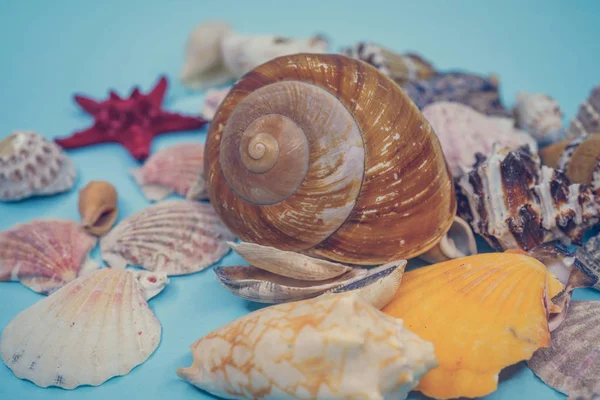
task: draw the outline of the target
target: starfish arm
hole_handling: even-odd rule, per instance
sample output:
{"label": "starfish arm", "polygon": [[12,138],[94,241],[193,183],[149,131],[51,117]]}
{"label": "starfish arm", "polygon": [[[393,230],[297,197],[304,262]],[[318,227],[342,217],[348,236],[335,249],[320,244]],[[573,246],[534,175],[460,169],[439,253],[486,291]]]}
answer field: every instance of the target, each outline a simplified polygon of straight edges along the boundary
{"label": "starfish arm", "polygon": [[186,116],[176,113],[162,112],[156,123],[154,125],[154,129],[159,133],[163,133],[172,131],[191,130],[199,129],[209,122],[201,117],[194,117]]}
{"label": "starfish arm", "polygon": [[165,76],[162,76],[156,85],[146,96],[152,105],[157,108],[160,108],[164,98],[167,88],[167,80]]}
{"label": "starfish arm", "polygon": [[109,141],[105,136],[103,132],[99,130],[96,126],[93,126],[84,130],[77,132],[70,136],[65,138],[56,138],[55,141],[57,144],[66,149],[69,149],[87,146]]}
{"label": "starfish arm", "polygon": [[126,132],[120,136],[120,140],[118,140],[136,160],[143,161],[150,155],[150,147],[152,139],[154,136],[153,132],[138,126],[134,125]]}
{"label": "starfish arm", "polygon": [[140,97],[141,97],[141,93],[139,88],[138,87],[134,87],[129,97],[131,99],[136,99]]}
{"label": "starfish arm", "polygon": [[117,100],[121,100],[120,96],[114,91],[112,89],[109,93],[109,99],[114,101]]}
{"label": "starfish arm", "polygon": [[75,95],[74,98],[75,101],[80,107],[93,116],[95,116],[101,108],[101,103],[98,102],[85,96],[79,95]]}

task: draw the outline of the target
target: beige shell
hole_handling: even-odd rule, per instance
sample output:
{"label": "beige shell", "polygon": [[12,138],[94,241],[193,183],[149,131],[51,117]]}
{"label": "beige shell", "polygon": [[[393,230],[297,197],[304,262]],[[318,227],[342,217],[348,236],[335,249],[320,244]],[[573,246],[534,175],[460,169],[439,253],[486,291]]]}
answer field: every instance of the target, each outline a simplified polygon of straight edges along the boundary
{"label": "beige shell", "polygon": [[291,251],[307,251],[320,257],[351,264],[374,265],[418,256],[436,245],[450,228],[455,214],[456,202],[450,174],[437,137],[418,109],[397,84],[368,64],[340,55],[298,54],[276,58],[254,69],[233,86],[213,119],[207,139],[204,169],[211,202],[226,225],[241,240]]}
{"label": "beige shell", "polygon": [[469,224],[462,218],[455,216],[454,221],[450,229],[437,245],[419,257],[430,263],[436,263],[477,254],[477,248],[474,234]]}
{"label": "beige shell", "polygon": [[108,182],[102,181],[91,181],[86,187],[79,192],[79,198],[78,207],[82,222],[83,227],[90,233],[97,236],[101,236],[110,230],[118,216],[118,209],[117,204],[118,196],[115,187]]}

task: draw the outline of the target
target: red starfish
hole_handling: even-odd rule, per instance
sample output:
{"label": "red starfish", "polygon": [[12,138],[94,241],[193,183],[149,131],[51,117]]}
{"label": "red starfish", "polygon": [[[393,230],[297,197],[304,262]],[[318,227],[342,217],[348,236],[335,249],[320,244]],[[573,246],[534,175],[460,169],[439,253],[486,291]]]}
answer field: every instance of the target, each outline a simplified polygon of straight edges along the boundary
{"label": "red starfish", "polygon": [[150,145],[153,137],[167,132],[198,129],[209,121],[196,117],[184,116],[180,114],[164,111],[161,107],[167,87],[167,81],[165,77],[161,77],[156,86],[147,94],[141,93],[138,87],[134,88],[129,98],[124,99],[111,90],[108,99],[101,102],[79,95],[75,95],[74,99],[83,109],[94,117],[95,121],[92,126],[67,138],[55,139],[55,142],[64,148],[69,149],[109,142],[118,143],[124,146],[139,162],[147,158],[150,152]]}

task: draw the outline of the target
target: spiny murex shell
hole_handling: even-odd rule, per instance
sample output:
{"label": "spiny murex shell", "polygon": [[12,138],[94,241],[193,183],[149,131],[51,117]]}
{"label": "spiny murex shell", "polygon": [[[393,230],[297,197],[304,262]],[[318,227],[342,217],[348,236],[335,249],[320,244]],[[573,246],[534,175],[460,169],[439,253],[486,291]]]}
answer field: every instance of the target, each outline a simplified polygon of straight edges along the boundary
{"label": "spiny murex shell", "polygon": [[162,199],[174,192],[190,200],[197,199],[207,199],[207,194],[203,174],[204,152],[204,145],[199,143],[183,143],[166,148],[154,154],[146,161],[142,167],[132,169],[130,173],[138,184],[146,198],[151,201],[157,201]]}
{"label": "spiny murex shell", "polygon": [[571,122],[566,133],[567,138],[573,139],[582,136],[590,134],[595,134],[600,132],[600,84],[599,86],[594,87],[586,100],[582,103],[576,116]]}
{"label": "spiny murex shell", "polygon": [[515,149],[528,144],[533,152],[537,152],[537,143],[534,138],[524,131],[514,128],[514,120],[508,118],[487,116],[463,104],[450,102],[437,102],[427,106],[423,110],[423,115],[431,125],[440,141],[445,157],[454,176],[459,176],[464,169],[473,165],[476,161],[475,154],[480,153],[487,155],[492,151],[494,145],[498,143],[511,149]]}
{"label": "spiny murex shell", "polygon": [[402,321],[385,315],[352,294],[324,296],[314,299],[269,307],[251,313],[216,330],[195,342],[191,347],[194,360],[192,366],[178,369],[179,376],[209,393],[228,399],[344,399],[357,398],[380,399],[404,399],[427,371],[437,365],[433,346],[404,328]]}
{"label": "spiny murex shell", "polygon": [[513,152],[497,147],[487,160],[482,155],[472,170],[457,180],[457,193],[459,200],[459,214],[466,220],[470,222],[475,232],[481,235],[496,249],[520,249],[528,250],[542,243],[558,239],[568,243],[579,243],[586,229],[591,227],[597,223],[600,210],[600,201],[586,185],[570,184],[569,180],[562,172],[540,165],[539,158],[525,147]]}
{"label": "spiny murex shell", "polygon": [[398,54],[376,44],[368,42],[360,42],[353,46],[342,50],[342,54],[368,63],[401,85],[407,82],[428,78],[437,74],[432,64],[425,60],[417,54],[410,53],[404,54]]}
{"label": "spiny murex shell", "polygon": [[438,140],[427,122],[397,84],[368,64],[339,55],[310,54],[281,57],[264,64],[249,73],[232,88],[212,122],[206,146],[205,171],[210,199],[224,222],[243,241],[294,251],[311,250],[312,254],[344,263],[372,265],[418,256],[437,244],[452,225],[456,204],[449,172]]}
{"label": "spiny murex shell", "polygon": [[128,264],[159,272],[165,272],[169,275],[181,275],[200,271],[219,261],[230,250],[226,242],[236,238],[221,224],[211,204],[179,199],[160,202],[144,209],[122,221],[105,236],[101,240],[102,257],[111,267],[124,268]]}
{"label": "spiny murex shell", "polygon": [[34,220],[24,224],[17,225],[7,230],[0,232],[0,281],[6,280],[19,281],[24,285],[37,292],[45,294],[51,293],[79,276],[92,272],[99,267],[89,256],[90,251],[96,246],[97,239],[90,235],[78,224],[71,220]]}
{"label": "spiny murex shell", "polygon": [[199,89],[224,83],[235,78],[238,78],[257,66],[277,57],[290,54],[305,53],[325,53],[328,49],[328,42],[323,37],[317,36],[308,39],[298,38],[288,38],[275,35],[241,35],[234,32],[227,23],[216,21],[210,21],[199,24],[189,36],[186,51],[186,62],[179,76],[183,83],[194,89]]}
{"label": "spiny murex shell", "polygon": [[554,99],[547,95],[536,93],[534,94],[522,92],[517,94],[516,105],[514,111],[516,122],[516,126],[528,132],[541,144],[546,144],[555,142],[561,138],[564,134],[562,123],[563,115],[559,104]]}
{"label": "spiny murex shell", "polygon": [[148,306],[147,300],[161,291],[167,283],[166,275],[143,271],[121,270],[102,268],[90,276],[78,278],[19,314],[3,330],[0,340],[0,353],[4,362],[18,378],[29,380],[41,387],[56,386],[70,390],[81,385],[98,386],[113,377],[127,374],[136,366],[144,362],[156,350],[161,338],[161,325]]}
{"label": "spiny murex shell", "polygon": [[219,282],[233,294],[247,300],[265,303],[278,303],[302,300],[318,296],[326,292],[335,293],[354,291],[376,308],[382,308],[390,301],[398,289],[406,264],[406,260],[400,260],[369,269],[348,266],[314,258],[293,252],[282,251],[275,248],[248,243],[235,244],[230,242],[230,246],[252,265],[246,266],[215,267],[214,271]]}
{"label": "spiny murex shell", "polygon": [[15,133],[0,141],[0,201],[16,201],[33,196],[50,195],[69,190],[73,187],[76,176],[75,166],[71,160],[58,145],[47,140],[35,132],[20,131]]}
{"label": "spiny murex shell", "polygon": [[552,333],[552,341],[550,347],[538,350],[528,362],[529,368],[547,384],[553,388],[574,398],[580,396],[585,399],[592,399],[592,392],[600,393],[600,357],[597,352],[600,347],[600,301],[573,301],[566,319],[558,329]]}

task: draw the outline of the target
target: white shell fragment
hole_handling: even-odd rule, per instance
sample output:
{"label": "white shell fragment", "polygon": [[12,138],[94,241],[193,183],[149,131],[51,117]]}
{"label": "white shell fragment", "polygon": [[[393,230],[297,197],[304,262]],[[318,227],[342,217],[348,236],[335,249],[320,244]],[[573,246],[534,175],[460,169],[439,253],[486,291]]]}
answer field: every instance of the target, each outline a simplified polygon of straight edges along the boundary
{"label": "white shell fragment", "polygon": [[73,187],[76,176],[75,166],[71,160],[58,145],[47,140],[36,132],[18,131],[0,141],[0,201],[16,201],[34,196],[51,195],[69,190]]}
{"label": "white shell fragment", "polygon": [[130,172],[136,182],[140,187],[145,197],[150,201],[159,201],[174,192],[191,200],[207,199],[208,195],[203,177],[204,145],[199,143],[183,143],[166,148],[154,154],[146,161],[142,167],[133,169]]}
{"label": "white shell fragment", "polygon": [[350,294],[324,296],[314,299],[269,307],[253,312],[210,333],[192,345],[193,365],[178,369],[178,375],[192,384],[214,395],[228,399],[329,399],[404,399],[424,374],[437,365],[433,345],[405,329],[403,321],[388,316],[377,310],[357,296]]}
{"label": "white shell fragment", "polygon": [[526,132],[514,128],[514,120],[504,117],[488,116],[477,111],[468,106],[459,103],[449,102],[437,102],[426,106],[423,110],[423,115],[431,125],[438,137],[451,171],[455,177],[460,175],[463,169],[471,167],[476,161],[476,152],[487,156],[491,151],[496,143],[514,150],[524,145],[529,145],[532,152],[537,152],[538,147],[535,139]]}
{"label": "white shell fragment", "polygon": [[286,38],[274,35],[242,35],[235,33],[227,23],[216,21],[207,21],[198,25],[189,36],[186,49],[185,64],[180,74],[180,79],[182,83],[192,89],[201,90],[212,86],[216,86],[238,78],[258,66],[276,57],[300,53],[326,53],[328,49],[328,42],[324,38],[317,36],[308,39],[296,38]]}
{"label": "white shell fragment", "polygon": [[220,221],[211,204],[179,199],[160,202],[144,209],[122,221],[101,240],[102,257],[111,267],[122,268],[129,264],[157,272],[165,272],[168,276],[188,274],[203,270],[218,261],[230,251],[227,242],[236,239]]}
{"label": "white shell fragment", "polygon": [[562,123],[563,115],[560,106],[557,101],[545,94],[533,94],[522,92],[517,94],[517,99],[515,109],[516,126],[530,133],[536,139],[538,143],[543,145],[552,143],[561,139],[564,134]]}
{"label": "white shell fragment", "polygon": [[19,281],[24,285],[39,293],[48,294],[52,292],[78,277],[93,271],[100,267],[88,255],[96,245],[97,239],[85,231],[78,223],[67,220],[49,220],[36,220],[23,224],[17,225],[7,230],[0,232],[0,281]]}
{"label": "white shell fragment", "polygon": [[150,294],[157,294],[168,282],[164,275],[142,271],[118,270],[102,268],[90,276],[79,278],[17,315],[5,328],[0,339],[0,351],[3,361],[18,378],[29,380],[41,387],[56,386],[69,390],[82,385],[98,386],[113,377],[127,374],[136,366],[144,362],[156,349],[161,339],[161,326],[146,302]]}
{"label": "white shell fragment", "polygon": [[229,246],[249,263],[256,267],[275,274],[286,277],[310,281],[315,281],[324,280],[337,277],[353,269],[342,264],[314,258],[294,252],[284,251],[271,247],[246,242],[238,243],[229,242]]}

